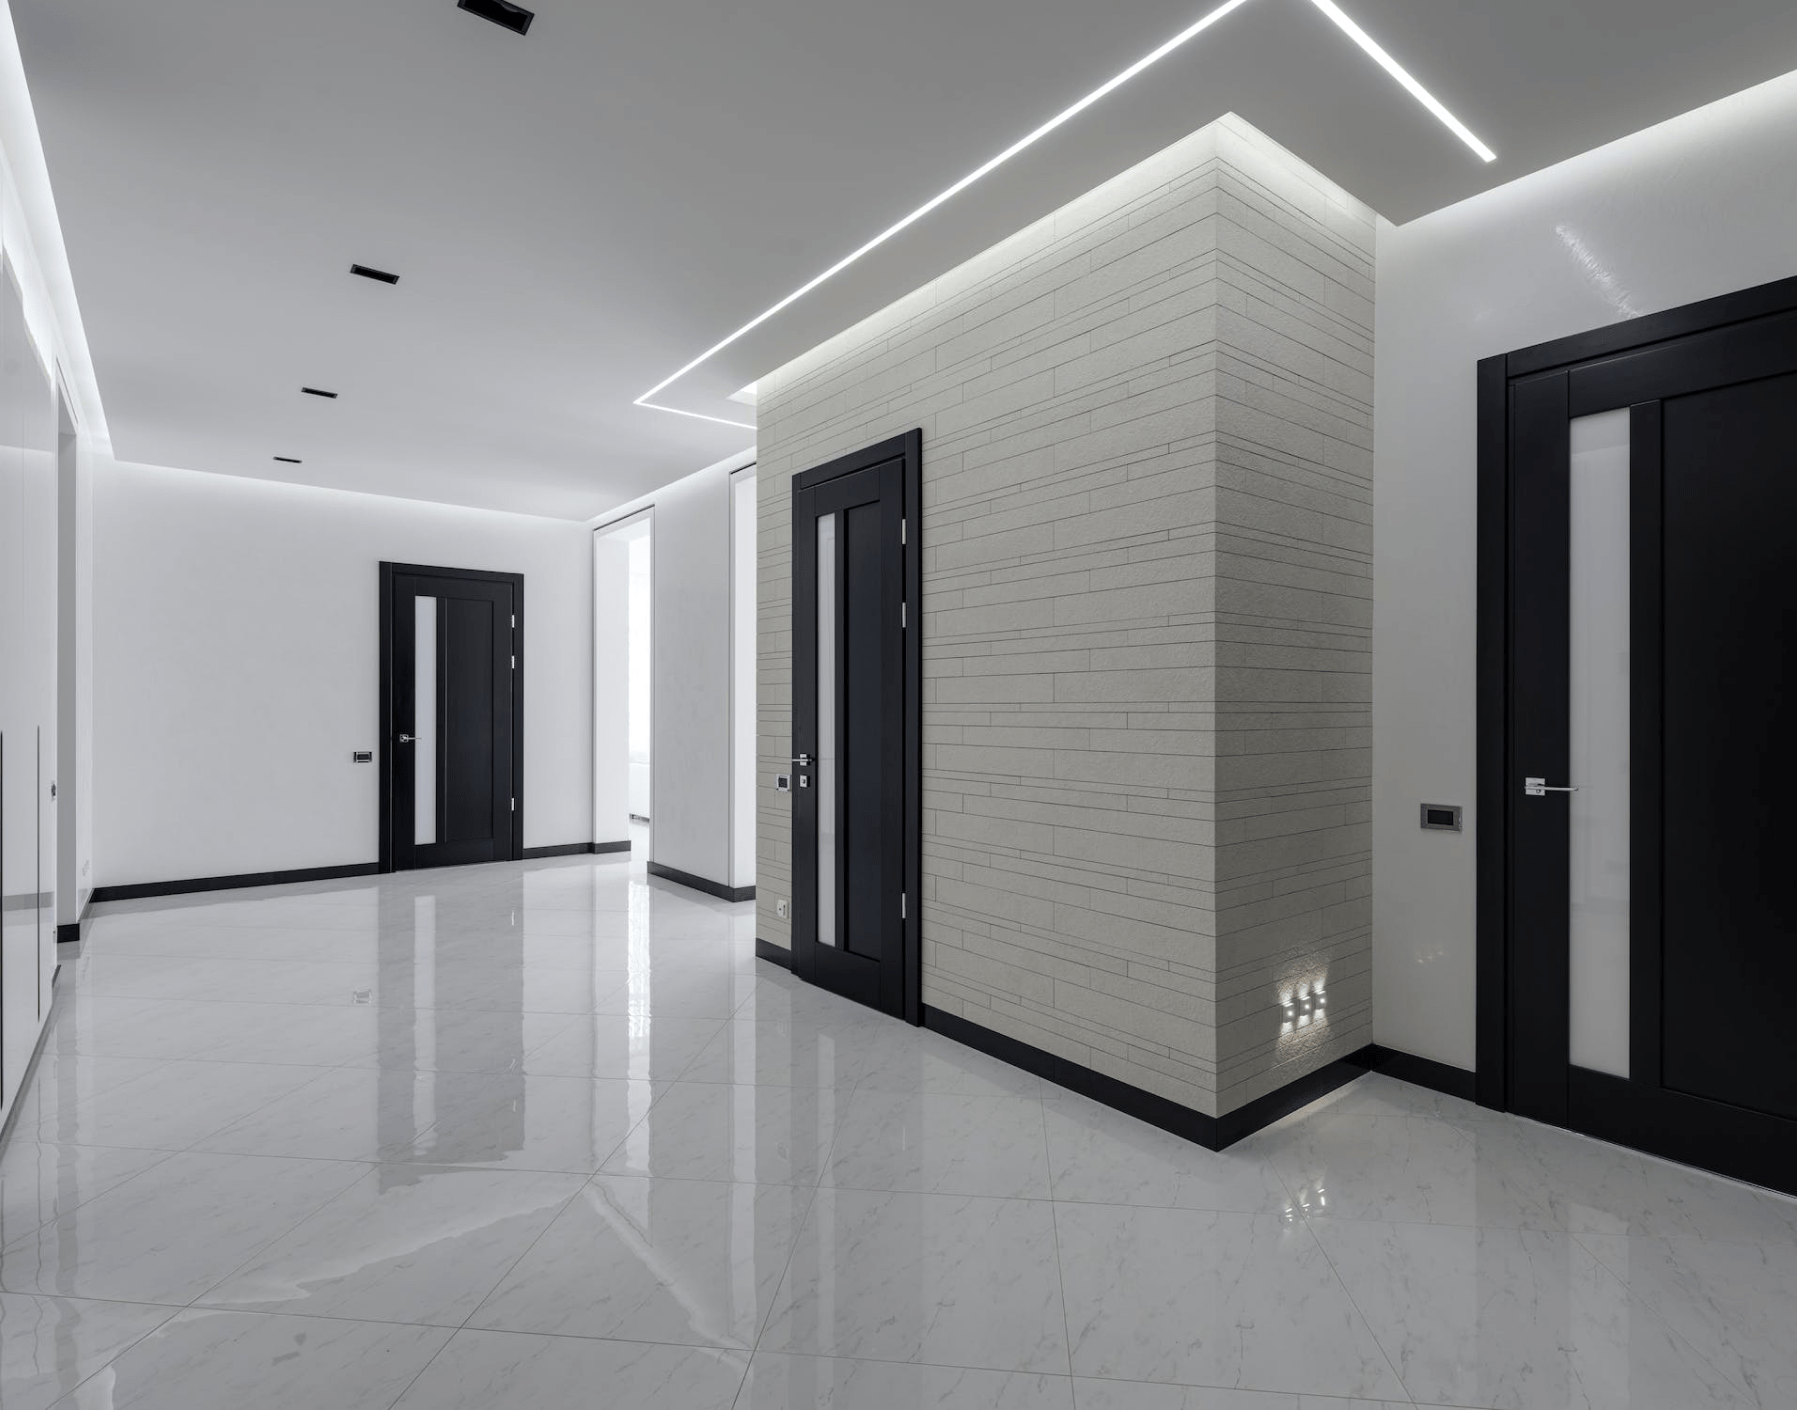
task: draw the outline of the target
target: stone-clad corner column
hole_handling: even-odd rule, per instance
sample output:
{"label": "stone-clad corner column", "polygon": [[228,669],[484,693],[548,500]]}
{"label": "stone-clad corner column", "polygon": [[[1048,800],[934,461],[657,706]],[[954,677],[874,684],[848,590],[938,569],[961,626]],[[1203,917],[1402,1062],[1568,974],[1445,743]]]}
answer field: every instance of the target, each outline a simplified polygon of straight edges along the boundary
{"label": "stone-clad corner column", "polygon": [[1364,1044],[1370,1037],[1369,855],[1374,214],[1240,119],[1225,116],[759,380],[760,732],[758,935],[777,946],[789,941],[774,905],[790,885],[790,798],[771,787],[791,750],[791,475],[916,426],[923,430],[924,1001],[932,1010],[1159,1099],[1164,1124],[1201,1133],[1215,1119]]}
{"label": "stone-clad corner column", "polygon": [[1213,890],[1216,933],[1217,1111],[1224,1114],[1371,1040],[1370,825],[1371,772],[1374,220],[1372,214],[1244,124],[1225,119],[1219,141],[1217,479],[1214,628],[1217,656]]}

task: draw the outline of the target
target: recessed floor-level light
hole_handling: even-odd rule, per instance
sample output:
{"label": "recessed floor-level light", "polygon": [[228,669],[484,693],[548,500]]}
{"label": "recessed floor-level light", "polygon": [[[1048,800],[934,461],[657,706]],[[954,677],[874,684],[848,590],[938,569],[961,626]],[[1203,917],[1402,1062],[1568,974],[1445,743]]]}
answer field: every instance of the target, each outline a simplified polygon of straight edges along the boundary
{"label": "recessed floor-level light", "polygon": [[458,0],[458,8],[488,20],[519,35],[527,33],[535,16],[534,12],[505,0]]}
{"label": "recessed floor-level light", "polygon": [[354,275],[390,285],[396,285],[401,277],[396,274],[374,268],[357,263],[353,263],[350,268],[350,272]]}
{"label": "recessed floor-level light", "polygon": [[[634,405],[752,430],[756,425],[656,403],[651,398],[774,316],[923,217],[1248,2],[1244,0],[1227,0],[1198,20],[908,214],[841,259],[635,399]],[[1314,5],[1354,41],[1416,99],[1487,163],[1497,159],[1493,152],[1331,0],[1311,0]],[[471,0],[459,0],[466,9]]]}
{"label": "recessed floor-level light", "polygon": [[299,464],[303,463],[301,459],[287,456],[276,455],[272,458],[277,462],[291,464]]}
{"label": "recessed floor-level light", "polygon": [[337,399],[339,395],[337,392],[320,389],[304,385],[300,390],[307,395],[328,399]]}

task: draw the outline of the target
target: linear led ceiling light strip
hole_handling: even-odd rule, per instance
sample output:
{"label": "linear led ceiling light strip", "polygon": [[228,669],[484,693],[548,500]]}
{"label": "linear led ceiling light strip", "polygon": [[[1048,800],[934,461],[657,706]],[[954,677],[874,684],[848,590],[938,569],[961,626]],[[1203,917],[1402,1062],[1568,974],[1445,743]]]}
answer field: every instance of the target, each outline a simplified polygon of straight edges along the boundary
{"label": "linear led ceiling light strip", "polygon": [[[966,175],[789,294],[635,399],[634,405],[754,431],[755,424],[655,403],[652,399],[663,390],[1032,145],[1250,1],[1228,0]],[[1332,0],[1309,0],[1418,101],[1484,161],[1492,162],[1497,156]]]}

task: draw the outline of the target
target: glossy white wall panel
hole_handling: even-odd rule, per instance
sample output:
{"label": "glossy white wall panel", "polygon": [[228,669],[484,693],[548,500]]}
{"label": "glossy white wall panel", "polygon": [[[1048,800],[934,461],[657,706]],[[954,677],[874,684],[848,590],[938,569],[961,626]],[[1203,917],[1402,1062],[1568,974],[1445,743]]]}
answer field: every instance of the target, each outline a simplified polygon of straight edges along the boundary
{"label": "glossy white wall panel", "polygon": [[638,530],[628,543],[627,651],[627,739],[629,812],[638,818],[649,818],[653,814],[652,779],[654,732],[654,649],[655,645],[654,564],[654,517],[652,511],[640,517]]}
{"label": "glossy white wall panel", "polygon": [[55,453],[55,412],[48,372],[27,326],[25,307],[9,249],[0,283],[0,473],[6,481],[0,504],[5,562],[0,584],[0,745],[3,749],[3,837],[0,841],[0,1016],[5,1024],[0,1050],[0,1107],[9,1103],[18,1088],[48,1008],[55,958],[56,807],[49,794],[57,763],[57,583],[58,489]]}
{"label": "glossy white wall panel", "polygon": [[[1381,1044],[1471,1069],[1475,1060],[1475,740],[1475,365],[1479,358],[1796,274],[1791,231],[1797,223],[1797,74],[1792,74],[1398,228],[1382,222],[1379,232],[1375,438],[1378,486],[1375,502],[1374,799],[1375,1038]],[[1416,805],[1424,801],[1467,805],[1467,831],[1459,835],[1419,831]]]}
{"label": "glossy white wall panel", "polygon": [[91,798],[91,474],[65,410],[60,414],[57,441],[57,776],[57,924],[75,923],[86,900],[83,866],[90,854],[91,818],[86,814]]}
{"label": "glossy white wall panel", "polygon": [[0,1106],[9,1103],[19,1084],[36,1030],[36,916],[30,904],[36,889],[36,826],[34,817],[37,735],[30,641],[32,598],[28,542],[34,529],[22,440],[23,381],[18,356],[23,327],[17,293],[8,270],[0,276],[0,535],[0,681],[0,924]]}
{"label": "glossy white wall panel", "polygon": [[730,874],[730,503],[727,471],[715,467],[658,490],[654,500],[653,569],[653,630],[652,857],[658,863],[726,885]]}
{"label": "glossy white wall panel", "polygon": [[77,437],[76,630],[75,697],[72,709],[76,732],[76,774],[72,784],[76,790],[77,817],[73,871],[77,887],[77,909],[87,904],[95,883],[93,803],[94,783],[93,735],[93,562],[94,482],[91,452],[84,438]]}
{"label": "glossy white wall panel", "polygon": [[100,885],[366,862],[377,858],[378,768],[351,763],[352,750],[388,747],[378,735],[378,562],[388,560],[525,574],[525,846],[587,842],[592,823],[592,589],[590,532],[577,523],[130,464],[100,465],[96,481],[95,683],[96,842]]}
{"label": "glossy white wall panel", "polygon": [[[56,873],[58,827],[47,784],[55,776],[62,791],[71,787],[89,815],[92,636],[78,644],[71,702],[58,681],[59,513],[52,369],[62,365],[87,408],[77,462],[86,466],[100,410],[67,272],[44,163],[8,22],[0,20],[0,207],[0,247],[19,287],[7,293],[0,337],[7,388],[0,398],[0,730],[7,734],[7,760],[18,760],[3,792],[6,872],[0,890],[39,901],[41,914],[28,906],[6,911],[0,947],[0,976],[4,976],[5,1040],[0,1057],[0,1120],[4,1120],[46,1013],[55,958],[55,909],[43,904],[43,892]],[[91,477],[77,483],[74,563],[78,630],[91,620]],[[74,779],[56,774],[62,722],[73,718],[79,762]],[[76,877],[91,876],[91,836],[78,820]],[[60,276],[53,292],[38,250],[46,250]],[[40,826],[48,840],[41,854],[37,845]]]}

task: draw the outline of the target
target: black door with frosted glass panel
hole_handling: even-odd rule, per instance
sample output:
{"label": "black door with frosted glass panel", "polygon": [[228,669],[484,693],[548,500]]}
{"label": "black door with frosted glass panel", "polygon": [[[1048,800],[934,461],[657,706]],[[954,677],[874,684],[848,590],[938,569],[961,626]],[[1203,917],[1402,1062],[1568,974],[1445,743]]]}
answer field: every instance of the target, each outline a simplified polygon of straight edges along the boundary
{"label": "black door with frosted glass panel", "polygon": [[920,1017],[917,908],[920,754],[919,624],[916,613],[918,432],[796,476],[793,483],[794,662],[793,793],[794,898],[793,965],[799,977],[913,1022]]}
{"label": "black door with frosted glass panel", "polygon": [[[1797,889],[1789,880],[1797,836],[1797,318],[1797,280],[1785,282],[1482,363],[1481,698],[1480,1093],[1487,1103],[1772,1186],[1797,1190],[1797,1070],[1785,1025],[1762,1002],[1797,987]],[[1593,970],[1591,945],[1608,944],[1621,963]],[[1592,1037],[1607,1011],[1609,1042]],[[1610,436],[1609,459],[1589,448]]]}
{"label": "black door with frosted glass panel", "polygon": [[381,564],[382,663],[381,866],[386,870],[504,860],[522,855],[522,575]]}

